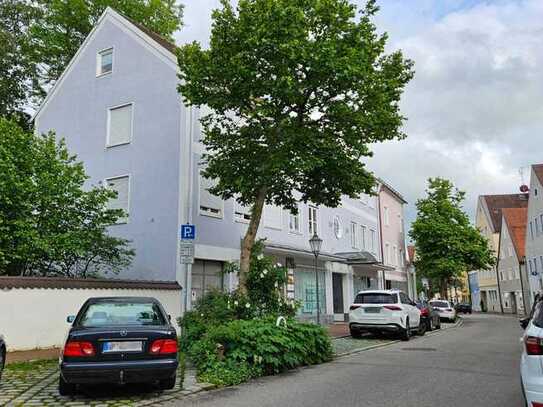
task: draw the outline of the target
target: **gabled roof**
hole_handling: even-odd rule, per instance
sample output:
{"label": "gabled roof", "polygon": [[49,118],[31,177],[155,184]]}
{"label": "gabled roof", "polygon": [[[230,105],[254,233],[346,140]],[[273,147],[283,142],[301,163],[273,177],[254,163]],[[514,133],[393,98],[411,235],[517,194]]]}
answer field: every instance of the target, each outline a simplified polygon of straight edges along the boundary
{"label": "gabled roof", "polygon": [[403,204],[407,204],[408,203],[402,195],[389,184],[382,179],[381,178],[377,178],[377,182],[381,184],[381,188],[385,188],[399,201]]}
{"label": "gabled roof", "polygon": [[518,259],[522,259],[525,255],[526,228],[527,222],[527,216],[528,208],[503,208],[502,211],[504,220],[515,249]]}
{"label": "gabled roof", "polygon": [[543,164],[535,164],[531,166],[533,167],[534,172],[539,180],[539,181],[543,186]]}
{"label": "gabled roof", "polygon": [[486,204],[494,232],[498,234],[501,230],[502,216],[502,209],[507,208],[527,208],[528,204],[528,194],[506,194],[502,195],[482,195],[482,198]]}
{"label": "gabled roof", "polygon": [[149,49],[162,60],[167,62],[171,67],[177,70],[176,46],[158,34],[138,23],[122,15],[110,7],[107,7],[91,31],[70,61],[65,69],[49,91],[45,99],[34,114],[33,119],[37,120],[44,109],[49,102],[55,95],[72,69],[75,65],[88,45],[107,20],[110,21],[132,34],[134,38]]}

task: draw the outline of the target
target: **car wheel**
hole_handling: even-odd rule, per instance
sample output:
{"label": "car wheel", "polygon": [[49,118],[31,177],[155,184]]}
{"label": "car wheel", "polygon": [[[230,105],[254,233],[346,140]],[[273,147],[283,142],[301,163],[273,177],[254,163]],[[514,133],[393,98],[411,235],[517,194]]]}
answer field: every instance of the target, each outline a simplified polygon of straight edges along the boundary
{"label": "car wheel", "polygon": [[409,319],[407,319],[406,322],[406,327],[401,334],[401,340],[405,341],[409,341],[410,340],[411,332],[410,333]]}
{"label": "car wheel", "polygon": [[173,377],[165,380],[161,380],[159,383],[159,388],[162,390],[169,390],[175,388],[176,378],[175,376]]}
{"label": "car wheel", "polygon": [[351,329],[350,330],[350,334],[352,338],[361,338],[362,335],[360,331],[359,330]]}
{"label": "car wheel", "polygon": [[69,383],[64,380],[62,376],[60,376],[59,379],[58,391],[61,396],[69,396],[74,394],[76,390],[76,385],[74,384]]}
{"label": "car wheel", "polygon": [[427,331],[430,332],[434,330],[433,319],[434,318],[429,318],[427,321]]}
{"label": "car wheel", "polygon": [[427,328],[427,324],[425,323],[420,322],[419,325],[417,332],[417,335],[420,336],[424,336],[426,332]]}

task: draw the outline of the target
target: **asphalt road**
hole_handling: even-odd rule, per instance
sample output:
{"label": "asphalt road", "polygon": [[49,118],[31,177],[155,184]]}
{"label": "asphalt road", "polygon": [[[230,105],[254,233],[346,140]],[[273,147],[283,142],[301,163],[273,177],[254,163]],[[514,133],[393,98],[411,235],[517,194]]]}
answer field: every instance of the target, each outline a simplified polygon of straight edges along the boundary
{"label": "asphalt road", "polygon": [[519,383],[520,329],[516,318],[476,314],[465,317],[463,326],[413,340],[340,358],[330,363],[276,376],[259,379],[240,386],[212,391],[179,401],[177,405],[205,407],[290,407],[333,407],[337,406],[392,407],[445,407],[449,406],[476,407],[523,407]]}

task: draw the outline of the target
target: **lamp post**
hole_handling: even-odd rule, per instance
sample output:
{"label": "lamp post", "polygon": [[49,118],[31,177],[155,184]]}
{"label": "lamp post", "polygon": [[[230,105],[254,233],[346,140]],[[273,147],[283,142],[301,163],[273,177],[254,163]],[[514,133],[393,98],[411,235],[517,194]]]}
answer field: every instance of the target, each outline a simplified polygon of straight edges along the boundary
{"label": "lamp post", "polygon": [[318,258],[321,248],[322,244],[322,240],[315,232],[309,241],[310,246],[313,253],[315,257],[315,268],[316,290],[316,294],[317,316],[317,324],[321,325],[320,324],[320,317],[319,290],[318,267]]}

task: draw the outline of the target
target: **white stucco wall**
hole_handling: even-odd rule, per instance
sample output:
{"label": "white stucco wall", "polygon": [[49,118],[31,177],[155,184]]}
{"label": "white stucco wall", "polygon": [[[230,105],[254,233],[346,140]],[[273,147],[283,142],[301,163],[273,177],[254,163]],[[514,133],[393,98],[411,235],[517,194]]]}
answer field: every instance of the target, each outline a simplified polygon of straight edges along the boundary
{"label": "white stucco wall", "polygon": [[66,321],[66,317],[70,315],[76,315],[83,303],[90,297],[119,296],[130,296],[153,297],[160,301],[166,312],[171,315],[173,324],[177,328],[176,319],[181,315],[181,290],[137,289],[78,289],[34,288],[13,288],[5,290],[0,290],[0,333],[4,335],[7,343],[8,351],[21,350],[28,350],[42,348],[61,347],[70,326]]}

